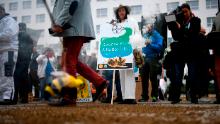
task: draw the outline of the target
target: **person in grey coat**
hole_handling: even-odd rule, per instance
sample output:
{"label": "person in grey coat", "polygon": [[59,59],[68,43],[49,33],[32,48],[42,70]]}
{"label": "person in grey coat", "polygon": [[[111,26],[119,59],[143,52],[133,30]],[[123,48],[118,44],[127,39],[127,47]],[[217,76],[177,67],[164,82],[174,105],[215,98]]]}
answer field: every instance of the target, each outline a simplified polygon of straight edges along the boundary
{"label": "person in grey coat", "polygon": [[[55,3],[53,11],[53,16],[55,21],[55,25],[54,23],[51,28],[52,32],[55,32],[56,36],[61,37],[63,37],[63,43],[62,64],[63,70],[70,74],[70,75],[74,76],[78,73],[93,83],[96,88],[96,94],[93,98],[93,101],[97,100],[106,86],[106,80],[99,75],[93,70],[85,64],[79,61],[78,58],[81,49],[84,43],[88,42],[95,39],[95,35],[93,26],[93,22],[91,13],[90,0],[56,0]],[[61,101],[62,106],[63,105],[76,104],[77,94],[77,90],[76,88],[68,89],[67,87],[66,91],[65,96]]]}
{"label": "person in grey coat", "polygon": [[15,64],[17,60],[18,46],[18,36],[17,38],[18,30],[18,25],[16,21],[8,14],[6,13],[4,8],[1,5],[0,7],[0,104],[14,104],[13,100],[14,94],[14,82],[13,75],[15,67]]}

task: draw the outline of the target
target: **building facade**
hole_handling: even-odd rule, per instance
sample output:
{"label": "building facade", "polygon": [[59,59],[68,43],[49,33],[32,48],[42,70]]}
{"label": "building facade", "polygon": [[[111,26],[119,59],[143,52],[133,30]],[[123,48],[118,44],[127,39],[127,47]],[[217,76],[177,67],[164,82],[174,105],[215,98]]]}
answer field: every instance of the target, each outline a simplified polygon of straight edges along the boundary
{"label": "building facade", "polygon": [[[145,18],[153,16],[159,13],[166,13],[171,11],[175,9],[175,8],[183,3],[188,2],[190,5],[194,14],[199,17],[200,17],[202,21],[202,26],[207,30],[205,31],[210,32],[213,21],[218,9],[217,2],[219,0],[153,0],[97,0],[91,0],[91,5],[93,17],[94,26],[96,34],[97,39],[88,44],[86,48],[88,49],[89,53],[96,52],[97,48],[100,31],[100,26],[104,23],[109,22],[113,19],[115,19],[114,14],[114,9],[121,4],[130,6],[131,10],[130,16],[137,20],[139,22],[141,22],[141,16],[145,17]],[[42,32],[38,44],[40,45],[49,46],[50,44],[54,44],[59,43],[59,38],[55,38],[50,36],[47,29],[51,26],[50,19],[43,4],[42,0],[1,0],[0,5],[4,6],[7,12],[11,14],[18,22],[22,22],[26,23],[28,27]],[[47,0],[48,3],[52,10],[55,0]],[[172,37],[169,34],[168,37]]]}
{"label": "building facade", "polygon": [[[6,12],[8,13],[17,20],[18,23],[23,22],[27,24],[27,27],[38,31],[42,33],[41,34],[38,43],[40,45],[44,45],[48,46],[50,44],[55,43],[58,41],[57,38],[54,38],[50,36],[48,32],[48,28],[50,27],[51,23],[50,24],[50,19],[47,13],[43,3],[41,0],[1,0],[0,3],[1,5],[5,7]],[[50,0],[48,2],[50,6],[51,7],[52,7],[55,0]]]}
{"label": "building facade", "polygon": [[[97,39],[99,39],[100,27],[102,23],[108,22],[115,18],[114,15],[114,8],[120,5],[121,4],[130,6],[131,10],[131,14],[130,15],[131,17],[136,19],[140,24],[141,20],[141,16],[142,16],[146,19],[147,18],[154,17],[155,14],[162,13],[168,13],[172,11],[182,4],[183,3],[189,3],[193,12],[196,16],[200,17],[202,21],[201,26],[205,28],[207,33],[210,32],[213,22],[214,17],[215,17],[218,10],[218,0],[153,0],[155,1],[149,0],[92,0],[92,5],[95,9],[92,9],[94,21],[94,25],[96,32]],[[168,41],[172,40],[170,32],[168,32]],[[96,44],[98,43],[94,44],[93,45],[98,45]],[[95,46],[91,47],[95,48]]]}

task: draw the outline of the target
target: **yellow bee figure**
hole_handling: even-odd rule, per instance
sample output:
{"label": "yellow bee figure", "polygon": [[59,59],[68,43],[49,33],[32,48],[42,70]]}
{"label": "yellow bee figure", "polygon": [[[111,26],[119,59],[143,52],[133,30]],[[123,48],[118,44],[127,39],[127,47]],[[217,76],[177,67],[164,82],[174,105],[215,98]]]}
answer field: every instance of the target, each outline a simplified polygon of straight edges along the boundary
{"label": "yellow bee figure", "polygon": [[73,88],[80,88],[84,86],[85,85],[83,81],[79,78],[75,78],[75,77],[68,74],[69,73],[61,72],[56,72],[52,73],[52,76],[56,77],[52,80],[50,87],[49,84],[47,87],[46,85],[45,92],[46,92],[50,94],[50,96],[53,96],[51,97],[58,95],[60,95],[61,92],[64,87]]}

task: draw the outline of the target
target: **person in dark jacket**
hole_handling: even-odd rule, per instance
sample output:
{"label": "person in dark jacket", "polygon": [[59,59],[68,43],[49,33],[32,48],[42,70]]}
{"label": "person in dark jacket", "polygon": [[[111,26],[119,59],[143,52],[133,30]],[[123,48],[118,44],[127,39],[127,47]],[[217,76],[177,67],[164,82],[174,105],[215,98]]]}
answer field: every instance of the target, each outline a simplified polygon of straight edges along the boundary
{"label": "person in dark jacket", "polygon": [[190,7],[187,3],[183,3],[181,7],[183,14],[184,15],[182,20],[180,20],[176,21],[171,31],[172,35],[172,36],[175,41],[172,45],[173,59],[172,61],[174,61],[173,68],[170,75],[172,75],[170,79],[171,80],[170,93],[170,97],[171,103],[175,104],[180,102],[181,89],[183,76],[184,71],[185,63],[187,63],[188,69],[188,81],[190,85],[190,89],[191,103],[198,103],[198,75],[198,70],[197,60],[198,50],[196,49],[198,44],[199,44],[199,35],[201,28],[201,20],[192,13]]}
{"label": "person in dark jacket", "polygon": [[30,70],[29,73],[29,81],[30,87],[29,92],[32,92],[32,86],[34,86],[34,97],[35,99],[39,99],[39,85],[40,83],[39,78],[37,74],[38,68],[38,64],[36,60],[36,59],[39,55],[39,54],[36,49],[37,48],[33,47],[33,52],[31,58],[29,69]]}
{"label": "person in dark jacket", "polygon": [[18,39],[19,43],[18,56],[15,70],[14,74],[15,88],[15,92],[14,101],[17,102],[18,100],[18,95],[20,98],[20,102],[23,103],[28,103],[28,89],[29,85],[28,74],[28,70],[31,59],[31,57],[33,46],[33,40],[30,36],[26,31],[26,24],[24,23],[19,23],[19,30]]}

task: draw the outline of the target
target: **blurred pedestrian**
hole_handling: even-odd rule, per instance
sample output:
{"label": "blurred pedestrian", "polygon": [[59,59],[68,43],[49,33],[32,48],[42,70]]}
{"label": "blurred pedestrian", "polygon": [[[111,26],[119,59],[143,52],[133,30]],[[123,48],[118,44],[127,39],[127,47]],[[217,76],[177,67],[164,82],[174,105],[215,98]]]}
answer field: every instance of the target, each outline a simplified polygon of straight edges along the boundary
{"label": "blurred pedestrian", "polygon": [[145,44],[147,46],[143,47],[142,51],[145,55],[144,64],[142,68],[141,69],[142,87],[142,99],[138,100],[141,102],[145,102],[149,100],[148,91],[149,82],[150,80],[152,85],[151,98],[154,103],[155,102],[158,100],[158,90],[159,82],[158,75],[162,74],[161,73],[161,63],[159,63],[159,56],[163,48],[163,37],[154,29],[152,24],[148,24],[146,27],[146,31],[144,34],[144,38],[146,39]]}
{"label": "blurred pedestrian", "polygon": [[39,99],[39,95],[40,97],[39,93],[40,87],[39,88],[40,82],[37,74],[38,70],[38,64],[36,60],[36,59],[39,55],[39,54],[36,49],[36,47],[33,47],[33,52],[31,56],[31,60],[29,68],[30,72],[29,70],[29,80],[30,78],[29,83],[30,81],[29,85],[30,83],[29,92],[33,93],[32,92],[32,88],[34,85],[34,97],[35,99]]}
{"label": "blurred pedestrian", "polygon": [[[85,64],[79,61],[78,58],[81,49],[84,43],[90,42],[90,40],[94,40],[95,38],[93,23],[90,5],[90,0],[60,0],[55,2],[55,5],[53,11],[53,16],[56,24],[52,25],[52,31],[55,32],[56,36],[63,37],[63,45],[62,64],[64,71],[65,71],[71,75],[76,77],[77,73],[78,73],[88,80],[93,83],[96,88],[96,93],[94,97],[93,96],[93,101],[97,100],[106,86],[106,80],[104,79],[89,67]],[[77,90],[76,88],[72,88],[70,89],[66,88],[66,92],[65,97],[61,100],[60,104],[63,105],[76,104],[77,94]]]}
{"label": "blurred pedestrian", "polygon": [[56,71],[57,63],[55,55],[53,49],[46,47],[43,53],[44,54],[39,55],[36,59],[36,60],[38,64],[38,74],[37,72],[40,82],[40,96],[41,100],[48,100],[49,98],[50,97],[46,94],[45,93],[45,89],[46,85],[50,85],[50,84],[52,80],[51,72]]}
{"label": "blurred pedestrian", "polygon": [[170,89],[170,97],[171,103],[175,104],[180,102],[181,89],[185,63],[187,63],[188,71],[188,81],[190,85],[190,89],[191,103],[198,103],[199,84],[198,61],[198,53],[197,46],[200,45],[199,41],[199,35],[201,28],[201,22],[200,18],[196,17],[192,12],[189,5],[185,3],[181,5],[181,10],[183,13],[183,17],[179,20],[175,21],[172,29],[171,31],[173,39],[174,37],[175,42],[173,42],[171,46],[172,46],[173,58],[172,60],[174,61],[173,67],[170,75],[172,75],[170,78],[171,82]]}
{"label": "blurred pedestrian", "polygon": [[0,104],[16,104],[13,101],[15,89],[14,91],[14,81],[13,77],[15,66],[16,61],[17,61],[18,41],[17,35],[19,30],[17,22],[8,14],[6,13],[4,8],[0,5]]}
{"label": "blurred pedestrian", "polygon": [[20,102],[23,103],[28,103],[28,91],[29,83],[28,72],[29,66],[31,59],[31,57],[33,46],[34,41],[33,40],[27,32],[26,24],[24,23],[19,23],[19,31],[18,38],[19,44],[18,55],[15,72],[14,74],[15,86],[15,101],[18,101],[18,95],[20,98]]}
{"label": "blurred pedestrian", "polygon": [[[215,64],[215,69],[214,69],[216,84],[216,101],[213,103],[220,104],[220,50],[218,46],[214,46],[214,50]],[[212,32],[218,32],[219,35],[220,29],[220,11],[218,11],[217,15],[213,24]],[[218,38],[219,40],[219,36],[218,34]],[[217,41],[216,41],[215,42],[219,42]],[[217,44],[219,43],[215,43]]]}

